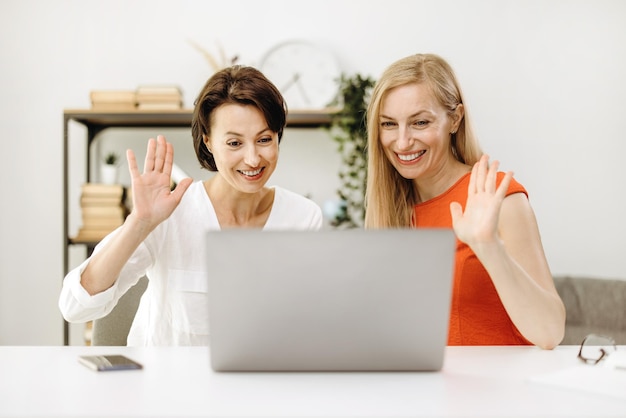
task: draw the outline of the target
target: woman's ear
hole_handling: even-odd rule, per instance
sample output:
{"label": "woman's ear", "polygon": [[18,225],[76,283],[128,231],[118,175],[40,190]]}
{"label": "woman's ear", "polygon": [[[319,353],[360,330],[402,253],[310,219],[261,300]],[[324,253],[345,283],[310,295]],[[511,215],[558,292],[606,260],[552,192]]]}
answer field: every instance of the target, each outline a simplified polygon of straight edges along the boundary
{"label": "woman's ear", "polygon": [[210,148],[210,140],[208,136],[203,134],[203,140],[204,144],[207,149],[208,152],[212,154],[212,152]]}
{"label": "woman's ear", "polygon": [[456,133],[458,130],[462,120],[463,120],[464,114],[464,107],[462,103],[459,103],[454,111],[452,116],[453,122],[452,126],[451,133]]}

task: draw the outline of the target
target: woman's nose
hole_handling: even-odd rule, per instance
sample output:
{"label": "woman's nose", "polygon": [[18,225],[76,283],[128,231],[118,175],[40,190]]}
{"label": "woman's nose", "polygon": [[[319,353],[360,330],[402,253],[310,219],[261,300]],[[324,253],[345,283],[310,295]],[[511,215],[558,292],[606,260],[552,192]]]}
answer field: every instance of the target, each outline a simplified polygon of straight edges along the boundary
{"label": "woman's nose", "polygon": [[402,150],[406,150],[411,148],[413,144],[414,140],[411,133],[411,130],[405,127],[400,127],[398,131],[398,137],[397,141],[398,147]]}
{"label": "woman's nose", "polygon": [[252,167],[257,167],[260,162],[260,155],[256,147],[254,146],[250,146],[246,151],[244,159],[244,163]]}

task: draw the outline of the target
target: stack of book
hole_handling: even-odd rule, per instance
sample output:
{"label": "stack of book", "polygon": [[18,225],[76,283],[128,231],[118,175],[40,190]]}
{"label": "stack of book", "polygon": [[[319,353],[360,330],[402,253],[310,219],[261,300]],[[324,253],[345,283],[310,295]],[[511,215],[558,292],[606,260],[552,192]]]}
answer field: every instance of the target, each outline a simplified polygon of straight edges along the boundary
{"label": "stack of book", "polygon": [[181,109],[183,105],[182,91],[178,86],[172,85],[147,85],[138,87],[136,92],[137,108],[140,110],[172,110]]}
{"label": "stack of book", "polygon": [[121,110],[119,111],[135,110],[137,105],[136,98],[136,92],[132,90],[92,90],[90,94],[92,109],[97,110]]}
{"label": "stack of book", "polygon": [[82,217],[82,225],[77,235],[73,240],[79,242],[97,242],[122,224],[128,214],[128,209],[126,203],[126,189],[123,185],[117,184],[112,185],[97,183],[85,183],[82,187],[80,201]]}

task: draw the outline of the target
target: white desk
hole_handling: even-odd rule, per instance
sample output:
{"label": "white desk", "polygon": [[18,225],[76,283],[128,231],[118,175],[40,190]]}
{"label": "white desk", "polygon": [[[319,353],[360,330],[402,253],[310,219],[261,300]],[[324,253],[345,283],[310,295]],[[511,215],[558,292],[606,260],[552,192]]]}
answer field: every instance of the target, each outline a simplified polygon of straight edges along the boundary
{"label": "white desk", "polygon": [[[214,373],[210,367],[208,347],[168,347],[146,348],[108,347],[16,347],[0,346],[0,417],[25,416],[30,417],[147,416],[151,417],[190,416],[440,416],[551,416],[626,416],[626,399],[567,389],[527,381],[529,377],[578,365],[577,347],[559,347],[551,352],[532,347],[447,347],[444,369],[438,373]],[[144,370],[138,371],[93,372],[77,362],[78,355],[122,353],[144,364]]]}

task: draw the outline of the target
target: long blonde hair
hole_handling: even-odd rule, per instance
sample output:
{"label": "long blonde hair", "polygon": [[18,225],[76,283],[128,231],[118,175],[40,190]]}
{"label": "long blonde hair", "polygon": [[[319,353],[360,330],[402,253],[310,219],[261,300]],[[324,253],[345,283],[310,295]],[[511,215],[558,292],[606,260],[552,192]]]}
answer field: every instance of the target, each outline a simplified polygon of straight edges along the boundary
{"label": "long blonde hair", "polygon": [[440,104],[447,109],[450,117],[459,104],[463,104],[465,111],[457,132],[451,138],[452,153],[457,160],[470,166],[479,160],[482,152],[469,121],[467,108],[463,101],[462,93],[454,72],[448,63],[442,57],[432,54],[415,54],[396,61],[386,69],[374,87],[367,111],[368,149],[368,170],[365,197],[365,228],[401,228],[410,226],[413,207],[418,201],[418,193],[412,180],[403,178],[389,161],[384,152],[379,139],[379,118],[382,101],[389,90],[406,84],[419,83],[427,84]]}

